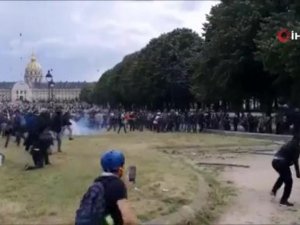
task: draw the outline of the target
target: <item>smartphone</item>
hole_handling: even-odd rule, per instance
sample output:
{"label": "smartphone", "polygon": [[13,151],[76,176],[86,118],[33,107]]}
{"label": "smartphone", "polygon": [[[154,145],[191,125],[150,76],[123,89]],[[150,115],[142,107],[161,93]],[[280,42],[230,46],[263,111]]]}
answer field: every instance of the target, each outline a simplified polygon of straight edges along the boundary
{"label": "smartphone", "polygon": [[137,172],[136,166],[129,166],[128,171],[128,176],[129,182],[135,183],[136,181],[136,170]]}

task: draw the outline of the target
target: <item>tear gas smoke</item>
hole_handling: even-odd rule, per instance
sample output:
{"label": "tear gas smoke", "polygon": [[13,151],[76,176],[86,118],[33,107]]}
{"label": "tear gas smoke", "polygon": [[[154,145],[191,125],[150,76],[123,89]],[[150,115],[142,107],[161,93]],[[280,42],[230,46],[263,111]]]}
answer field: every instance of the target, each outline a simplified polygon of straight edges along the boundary
{"label": "tear gas smoke", "polygon": [[[93,129],[89,127],[89,122],[87,118],[84,117],[79,120],[80,121],[75,122],[74,120],[70,120],[72,124],[71,126],[72,132],[74,136],[81,136],[96,135],[104,132],[104,129]],[[69,131],[64,131],[67,132]]]}

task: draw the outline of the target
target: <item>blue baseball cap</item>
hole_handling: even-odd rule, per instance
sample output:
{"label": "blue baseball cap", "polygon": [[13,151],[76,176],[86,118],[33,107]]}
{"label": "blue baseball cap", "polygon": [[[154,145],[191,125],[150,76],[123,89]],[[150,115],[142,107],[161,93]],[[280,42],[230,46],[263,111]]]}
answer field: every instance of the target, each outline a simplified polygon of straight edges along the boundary
{"label": "blue baseball cap", "polygon": [[124,155],[121,151],[117,150],[110,150],[106,152],[101,156],[101,160],[100,161],[103,171],[108,172],[117,172],[117,170],[125,164],[125,159]]}

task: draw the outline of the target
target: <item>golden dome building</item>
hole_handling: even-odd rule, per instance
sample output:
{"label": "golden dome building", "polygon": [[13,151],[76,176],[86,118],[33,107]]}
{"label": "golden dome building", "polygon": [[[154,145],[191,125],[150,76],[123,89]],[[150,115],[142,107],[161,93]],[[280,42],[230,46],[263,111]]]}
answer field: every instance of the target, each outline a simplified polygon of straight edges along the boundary
{"label": "golden dome building", "polygon": [[79,100],[79,96],[82,88],[90,83],[84,82],[56,82],[52,84],[50,89],[45,76],[43,74],[42,66],[38,62],[36,56],[32,54],[31,58],[25,69],[24,81],[14,82],[0,82],[0,102],[7,101],[5,102],[26,101],[32,102],[47,101],[73,101]]}
{"label": "golden dome building", "polygon": [[28,63],[26,68],[25,71],[24,79],[27,84],[31,86],[32,84],[37,83],[41,83],[43,78],[43,74],[41,65],[38,63],[34,54],[32,54],[30,62]]}

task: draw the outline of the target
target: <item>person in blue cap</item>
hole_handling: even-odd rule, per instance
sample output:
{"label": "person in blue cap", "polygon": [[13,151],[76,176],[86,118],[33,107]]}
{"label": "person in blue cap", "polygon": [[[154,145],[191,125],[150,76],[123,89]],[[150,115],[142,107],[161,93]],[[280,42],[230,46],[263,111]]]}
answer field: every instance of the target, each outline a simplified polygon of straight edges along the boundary
{"label": "person in blue cap", "polygon": [[124,172],[125,158],[123,152],[116,150],[110,150],[103,154],[100,159],[100,163],[103,171],[101,175],[96,179],[93,184],[82,198],[80,206],[76,213],[76,225],[80,225],[109,224],[100,222],[109,215],[114,225],[137,225],[138,221],[136,216],[130,206],[130,204],[127,198],[127,189],[125,184],[122,179]]}

